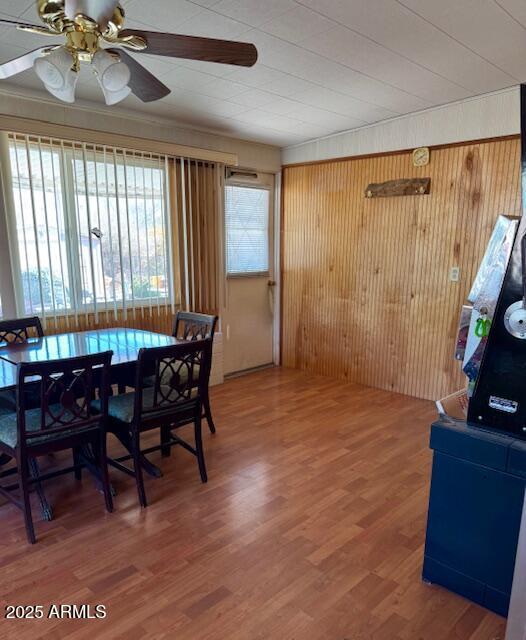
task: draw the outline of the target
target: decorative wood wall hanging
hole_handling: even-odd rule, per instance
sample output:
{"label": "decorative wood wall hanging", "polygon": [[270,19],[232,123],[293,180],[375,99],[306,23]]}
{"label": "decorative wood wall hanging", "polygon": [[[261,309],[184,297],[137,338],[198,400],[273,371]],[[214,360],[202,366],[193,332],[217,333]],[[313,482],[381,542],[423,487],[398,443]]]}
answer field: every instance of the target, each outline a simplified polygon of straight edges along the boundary
{"label": "decorative wood wall hanging", "polygon": [[382,197],[405,196],[424,195],[430,193],[430,188],[431,178],[411,178],[409,179],[404,179],[392,180],[381,183],[373,183],[368,185],[365,191],[365,196],[368,198]]}

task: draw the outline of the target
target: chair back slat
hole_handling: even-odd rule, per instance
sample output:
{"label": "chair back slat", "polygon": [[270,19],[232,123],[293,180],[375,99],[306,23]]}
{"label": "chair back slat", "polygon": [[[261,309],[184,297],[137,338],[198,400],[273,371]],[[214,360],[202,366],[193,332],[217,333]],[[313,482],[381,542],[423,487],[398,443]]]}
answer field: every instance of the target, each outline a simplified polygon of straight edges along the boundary
{"label": "chair back slat", "polygon": [[[19,443],[30,445],[35,438],[53,436],[58,438],[66,432],[69,436],[73,430],[83,431],[93,427],[97,427],[107,418],[109,387],[109,369],[113,352],[107,351],[102,353],[86,356],[36,363],[19,363],[18,368],[17,397],[17,418],[19,434]],[[33,408],[26,406],[27,398],[27,385],[36,385],[39,390],[40,401],[38,430],[34,424],[29,431],[27,422],[27,411]],[[101,404],[101,415],[94,415],[90,410],[90,404],[94,397],[98,387]]]}
{"label": "chair back slat", "polygon": [[179,311],[176,316],[173,333],[173,337],[181,338],[188,341],[209,339],[213,340],[217,323],[218,317],[214,315]]}
{"label": "chair back slat", "polygon": [[[157,417],[177,411],[182,407],[199,406],[207,385],[212,349],[212,342],[210,338],[203,340],[194,340],[169,346],[144,349],[139,350],[136,376],[135,395],[134,421],[150,417],[154,414]],[[153,377],[154,381],[153,388],[145,383],[146,379]],[[144,391],[149,389],[148,402],[144,402],[145,398]]]}
{"label": "chair back slat", "polygon": [[31,338],[41,338],[44,334],[40,320],[37,316],[32,317],[0,321],[0,345],[7,343],[21,343],[26,342]]}

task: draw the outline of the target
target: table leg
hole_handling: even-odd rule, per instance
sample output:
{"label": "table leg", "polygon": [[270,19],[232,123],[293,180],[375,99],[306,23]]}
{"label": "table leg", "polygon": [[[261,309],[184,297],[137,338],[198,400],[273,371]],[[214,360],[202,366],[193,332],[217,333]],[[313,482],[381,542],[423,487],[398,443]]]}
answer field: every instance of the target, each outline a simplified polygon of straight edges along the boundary
{"label": "table leg", "polygon": [[29,458],[29,464],[31,475],[32,476],[41,507],[42,518],[46,521],[51,521],[53,518],[53,511],[46,498],[40,478],[40,472],[37,460],[34,458]]}
{"label": "table leg", "polygon": [[[147,474],[151,476],[151,477],[160,478],[162,477],[162,473],[161,469],[152,463],[142,454],[140,454],[139,458],[141,466]],[[132,455],[132,449],[131,438],[129,434],[125,432],[114,433],[118,439],[128,452]]]}

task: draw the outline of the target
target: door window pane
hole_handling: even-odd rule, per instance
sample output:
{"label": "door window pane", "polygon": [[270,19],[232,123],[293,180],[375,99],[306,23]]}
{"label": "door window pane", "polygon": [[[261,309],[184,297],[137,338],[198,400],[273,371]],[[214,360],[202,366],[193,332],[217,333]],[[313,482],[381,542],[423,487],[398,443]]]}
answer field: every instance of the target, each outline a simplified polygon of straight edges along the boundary
{"label": "door window pane", "polygon": [[269,190],[257,188],[234,186],[225,186],[226,259],[228,275],[233,275],[263,273],[268,273],[269,267]]}

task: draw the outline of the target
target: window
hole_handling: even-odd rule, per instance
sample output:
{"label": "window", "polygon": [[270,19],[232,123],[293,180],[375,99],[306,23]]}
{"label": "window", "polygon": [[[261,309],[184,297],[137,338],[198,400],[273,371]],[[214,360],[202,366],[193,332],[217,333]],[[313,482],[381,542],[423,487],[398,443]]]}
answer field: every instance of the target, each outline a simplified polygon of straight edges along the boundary
{"label": "window", "polygon": [[14,219],[11,223],[16,239],[15,281],[19,290],[20,312],[27,314],[51,314],[135,307],[168,302],[171,297],[169,272],[169,220],[167,216],[164,158],[107,148],[101,149],[58,142],[33,141],[26,138],[16,137],[10,140],[11,177],[14,203]]}
{"label": "window", "polygon": [[60,157],[56,151],[42,149],[42,153],[33,145],[26,145],[21,142],[13,143],[10,146],[12,182],[15,211],[14,217],[18,251],[19,278],[23,296],[23,314],[41,313],[54,307],[59,311],[63,311],[71,307],[71,289],[69,278],[64,210],[60,185],[62,176]]}
{"label": "window", "polygon": [[228,275],[265,274],[269,272],[269,203],[270,193],[268,189],[227,185],[225,189],[226,258]]}

